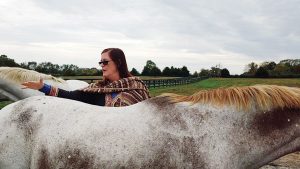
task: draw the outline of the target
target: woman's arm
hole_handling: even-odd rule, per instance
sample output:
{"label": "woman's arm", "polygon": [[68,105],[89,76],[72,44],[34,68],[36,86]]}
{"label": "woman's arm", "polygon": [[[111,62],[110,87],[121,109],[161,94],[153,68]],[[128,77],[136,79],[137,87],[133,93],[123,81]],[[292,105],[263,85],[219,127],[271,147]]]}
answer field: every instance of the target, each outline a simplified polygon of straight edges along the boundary
{"label": "woman's arm", "polygon": [[38,90],[46,94],[46,95],[53,96],[75,100],[95,105],[105,106],[105,94],[97,93],[91,93],[78,90],[72,91],[68,91],[51,86],[43,83],[43,79],[40,79],[40,81],[34,81],[26,82],[21,85],[25,86],[22,88],[28,88]]}
{"label": "woman's arm", "polygon": [[105,104],[105,94],[103,93],[93,93],[85,92],[80,90],[70,91],[66,91],[62,89],[56,89],[58,90],[57,95],[57,97],[70,99],[75,100],[76,100],[87,103],[95,105],[104,106]]}

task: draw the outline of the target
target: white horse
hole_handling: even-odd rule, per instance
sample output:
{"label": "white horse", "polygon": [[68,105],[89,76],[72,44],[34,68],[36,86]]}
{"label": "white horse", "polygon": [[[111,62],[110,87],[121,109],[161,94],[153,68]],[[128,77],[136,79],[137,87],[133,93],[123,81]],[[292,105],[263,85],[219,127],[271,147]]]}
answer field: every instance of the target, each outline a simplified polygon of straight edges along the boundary
{"label": "white horse", "polygon": [[16,102],[5,107],[0,112],[0,169],[30,168],[35,169],[68,168],[77,169],[108,168],[191,168],[216,169],[251,169],[258,168],[282,156],[300,150],[300,89],[291,87],[262,85],[261,86],[239,87],[202,91],[190,96],[183,96],[171,94],[157,97],[126,107],[102,107],[71,100],[45,96],[35,96]]}
{"label": "white horse", "polygon": [[73,90],[80,89],[88,86],[88,83],[83,81],[75,80],[68,80],[66,81],[60,78],[53,77],[53,76],[40,73],[36,72],[36,71],[13,67],[0,67],[0,93],[1,97],[8,98],[9,100],[16,101],[32,96],[40,95],[44,95],[43,93],[35,90],[29,89],[21,89],[21,85],[23,82],[30,81],[36,81],[40,79],[40,78],[44,79],[45,83],[50,84],[48,85],[53,85],[62,89],[70,91]]}

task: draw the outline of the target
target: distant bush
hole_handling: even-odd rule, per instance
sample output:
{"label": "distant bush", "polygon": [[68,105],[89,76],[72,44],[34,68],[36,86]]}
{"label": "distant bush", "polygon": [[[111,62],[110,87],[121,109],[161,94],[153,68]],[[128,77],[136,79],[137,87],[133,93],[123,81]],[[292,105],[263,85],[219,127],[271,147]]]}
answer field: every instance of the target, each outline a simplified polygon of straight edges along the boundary
{"label": "distant bush", "polygon": [[221,77],[230,77],[230,73],[229,73],[228,69],[225,68],[221,70]]}
{"label": "distant bush", "polygon": [[265,78],[269,77],[269,74],[267,70],[265,70],[267,69],[263,67],[259,67],[256,72],[255,75],[255,77],[261,78]]}

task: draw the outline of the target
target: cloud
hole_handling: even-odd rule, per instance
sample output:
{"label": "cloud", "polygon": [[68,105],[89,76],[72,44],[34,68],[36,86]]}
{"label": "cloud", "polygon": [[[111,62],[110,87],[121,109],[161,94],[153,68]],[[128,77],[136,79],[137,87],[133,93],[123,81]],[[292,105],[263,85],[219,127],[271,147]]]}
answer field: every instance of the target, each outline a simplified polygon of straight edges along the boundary
{"label": "cloud", "polygon": [[204,68],[209,68],[218,64],[229,69],[231,73],[242,73],[246,64],[253,61],[258,63],[269,60],[278,61],[282,59],[292,58],[299,58],[300,48],[298,47],[300,34],[299,26],[300,12],[300,6],[298,0],[289,0],[276,2],[269,0],[253,0],[237,1],[233,0],[219,1],[215,0],[207,1],[203,0],[197,1],[189,0],[185,1],[175,0],[144,0],[140,1],[132,0],[127,1],[115,0],[110,1],[96,0],[85,1],[79,0],[67,0],[63,1],[55,0],[50,1],[42,0],[28,0],[24,1],[10,0],[1,0],[0,5],[0,48],[1,52],[19,61],[49,61],[60,64],[74,64],[85,67],[93,67],[98,60],[100,52],[107,47],[118,47],[124,50],[127,56],[129,67],[134,67],[141,71],[147,60],[152,60],[162,69],[167,66],[174,66],[181,67],[185,64],[192,72]]}

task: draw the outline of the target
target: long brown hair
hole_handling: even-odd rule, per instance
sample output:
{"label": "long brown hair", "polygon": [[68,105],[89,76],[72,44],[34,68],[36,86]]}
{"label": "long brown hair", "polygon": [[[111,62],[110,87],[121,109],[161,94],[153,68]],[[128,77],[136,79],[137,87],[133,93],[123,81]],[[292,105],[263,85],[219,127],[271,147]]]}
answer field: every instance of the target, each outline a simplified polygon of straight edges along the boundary
{"label": "long brown hair", "polygon": [[124,52],[121,49],[117,48],[107,48],[102,51],[101,54],[109,52],[108,53],[108,54],[113,61],[117,66],[118,71],[120,76],[120,78],[124,78],[131,77],[132,75],[128,70],[127,64]]}

